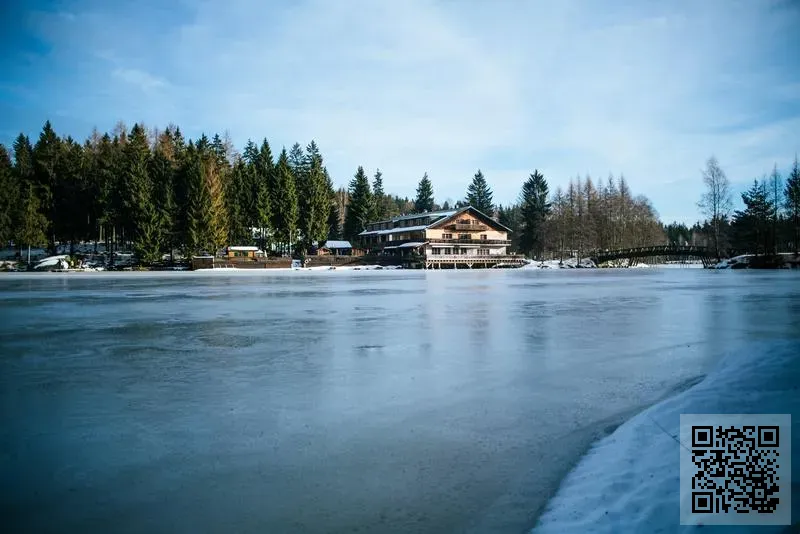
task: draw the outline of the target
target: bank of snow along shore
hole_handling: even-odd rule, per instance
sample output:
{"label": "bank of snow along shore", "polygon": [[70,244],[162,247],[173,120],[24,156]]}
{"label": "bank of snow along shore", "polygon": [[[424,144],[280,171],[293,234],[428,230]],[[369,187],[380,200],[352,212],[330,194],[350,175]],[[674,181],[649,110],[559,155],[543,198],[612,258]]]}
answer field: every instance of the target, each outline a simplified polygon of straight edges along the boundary
{"label": "bank of snow along shore", "polygon": [[693,387],[653,406],[629,420],[595,445],[566,478],[534,528],[532,534],[597,534],[654,533],[711,533],[730,534],[753,533],[764,534],[800,532],[800,460],[792,461],[792,526],[680,526],[679,484],[680,480],[680,414],[791,414],[793,421],[791,437],[796,453],[800,439],[800,338],[750,344],[724,357],[713,371]]}

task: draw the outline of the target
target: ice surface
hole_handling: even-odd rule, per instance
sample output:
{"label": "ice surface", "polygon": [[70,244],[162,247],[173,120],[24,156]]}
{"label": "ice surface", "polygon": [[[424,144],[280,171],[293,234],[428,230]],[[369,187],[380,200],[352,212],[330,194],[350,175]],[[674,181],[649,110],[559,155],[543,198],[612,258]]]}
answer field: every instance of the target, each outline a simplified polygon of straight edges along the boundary
{"label": "ice surface", "polygon": [[[535,534],[568,533],[709,532],[719,532],[727,534],[753,532],[763,533],[784,532],[787,527],[707,526],[680,526],[679,521],[679,414],[698,413],[791,413],[795,422],[800,412],[800,342],[782,340],[747,344],[728,356],[699,384],[646,410],[618,428],[613,434],[597,443],[566,479],[533,530]],[[800,520],[800,499],[793,498],[792,516],[796,526]],[[794,461],[791,479],[800,482],[800,461]],[[799,443],[800,425],[794,424],[791,441]]]}

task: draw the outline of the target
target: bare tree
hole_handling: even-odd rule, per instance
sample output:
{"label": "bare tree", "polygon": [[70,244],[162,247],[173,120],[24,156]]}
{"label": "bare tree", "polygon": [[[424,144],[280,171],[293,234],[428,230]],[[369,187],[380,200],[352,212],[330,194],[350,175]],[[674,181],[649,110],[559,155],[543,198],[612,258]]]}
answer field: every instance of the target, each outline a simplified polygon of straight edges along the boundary
{"label": "bare tree", "polygon": [[703,214],[708,217],[713,228],[713,239],[716,257],[721,259],[720,246],[720,227],[722,222],[728,219],[732,210],[732,198],[729,180],[720,166],[716,157],[712,156],[706,161],[706,169],[702,171],[706,192],[702,195],[698,206]]}
{"label": "bare tree", "polygon": [[777,169],[777,164],[775,164],[772,172],[769,178],[769,182],[771,197],[773,208],[772,219],[773,227],[772,231],[774,248],[773,253],[777,255],[778,251],[779,233],[778,228],[780,209],[783,203],[783,199],[782,197],[783,191],[782,178]]}

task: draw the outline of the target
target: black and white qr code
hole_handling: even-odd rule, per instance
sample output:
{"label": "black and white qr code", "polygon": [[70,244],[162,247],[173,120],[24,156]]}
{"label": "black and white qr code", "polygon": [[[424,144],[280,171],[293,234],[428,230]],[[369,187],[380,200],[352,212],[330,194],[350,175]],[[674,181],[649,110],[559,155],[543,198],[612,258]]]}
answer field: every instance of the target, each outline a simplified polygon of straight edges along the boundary
{"label": "black and white qr code", "polygon": [[693,414],[681,416],[681,492],[681,524],[789,524],[791,510],[790,415],[733,415]]}

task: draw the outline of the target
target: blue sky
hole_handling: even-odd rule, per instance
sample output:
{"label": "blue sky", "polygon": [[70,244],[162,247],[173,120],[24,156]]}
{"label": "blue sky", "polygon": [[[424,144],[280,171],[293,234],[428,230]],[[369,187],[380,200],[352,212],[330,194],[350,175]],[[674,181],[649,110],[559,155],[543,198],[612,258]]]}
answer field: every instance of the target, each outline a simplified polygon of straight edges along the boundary
{"label": "blue sky", "polygon": [[248,138],[268,138],[274,149],[316,139],[336,184],[345,185],[360,164],[371,174],[380,167],[388,191],[412,197],[419,178],[428,171],[438,200],[462,198],[475,169],[482,168],[500,203],[515,200],[524,177],[538,167],[554,188],[579,174],[600,178],[623,172],[634,192],[648,195],[664,221],[698,219],[695,203],[702,191],[700,171],[709,155],[716,155],[738,192],[777,165],[786,170],[800,147],[800,3],[792,1],[711,0],[682,2],[574,0],[544,1],[422,0],[198,1],[5,1],[0,7],[0,142],[8,144],[21,130],[34,138],[48,117],[59,133],[84,139],[94,126],[109,131],[118,120],[161,127],[175,122],[190,136],[228,131],[240,149]]}

